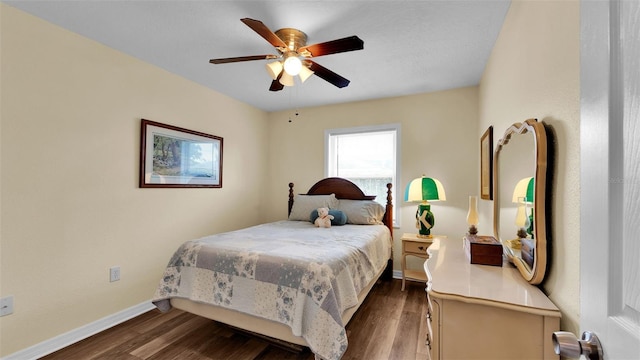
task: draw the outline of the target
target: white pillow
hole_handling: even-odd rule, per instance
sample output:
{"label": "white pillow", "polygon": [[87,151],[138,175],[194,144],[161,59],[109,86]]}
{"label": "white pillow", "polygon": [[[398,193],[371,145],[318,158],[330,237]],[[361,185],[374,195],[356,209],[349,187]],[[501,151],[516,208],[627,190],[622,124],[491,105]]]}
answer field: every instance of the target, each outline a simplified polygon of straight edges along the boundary
{"label": "white pillow", "polygon": [[370,200],[346,200],[342,199],[338,201],[338,205],[337,209],[345,213],[347,218],[347,223],[352,224],[364,225],[377,224],[383,224],[382,220],[385,212],[385,208],[377,202]]}
{"label": "white pillow", "polygon": [[294,196],[294,203],[291,212],[289,216],[289,220],[310,221],[310,215],[312,211],[321,207],[325,207],[330,209],[334,209],[337,207],[338,201],[334,194],[326,195],[303,195],[299,194]]}

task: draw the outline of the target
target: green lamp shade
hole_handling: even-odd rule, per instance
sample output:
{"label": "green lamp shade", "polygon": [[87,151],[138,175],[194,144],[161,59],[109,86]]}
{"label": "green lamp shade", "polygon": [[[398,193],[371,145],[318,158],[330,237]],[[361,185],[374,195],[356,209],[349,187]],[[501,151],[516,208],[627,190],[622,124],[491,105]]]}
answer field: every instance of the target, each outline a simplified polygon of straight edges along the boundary
{"label": "green lamp shade", "polygon": [[434,178],[423,177],[425,176],[413,180],[406,186],[404,200],[409,202],[436,201],[442,201],[446,200],[446,197],[443,185],[440,181]]}

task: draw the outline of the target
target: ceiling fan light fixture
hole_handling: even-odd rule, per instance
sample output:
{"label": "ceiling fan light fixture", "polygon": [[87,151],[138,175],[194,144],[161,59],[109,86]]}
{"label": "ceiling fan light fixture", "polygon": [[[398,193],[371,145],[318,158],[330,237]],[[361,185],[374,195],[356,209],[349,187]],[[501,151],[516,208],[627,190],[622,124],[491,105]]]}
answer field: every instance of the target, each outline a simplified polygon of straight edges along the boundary
{"label": "ceiling fan light fixture", "polygon": [[269,63],[265,64],[268,73],[270,77],[274,80],[276,80],[278,76],[282,71],[283,70],[283,66],[281,61],[277,61]]}
{"label": "ceiling fan light fixture", "polygon": [[279,80],[280,83],[285,86],[294,86],[295,82],[294,81],[294,77],[287,73],[286,70],[282,73],[282,74]]}
{"label": "ceiling fan light fixture", "polygon": [[299,75],[301,82],[304,83],[310,76],[314,74],[314,71],[310,70],[308,67],[304,66],[302,66],[300,70]]}
{"label": "ceiling fan light fixture", "polygon": [[280,91],[286,86],[295,86],[295,76],[299,74],[301,83],[305,82],[313,73],[322,79],[339,88],[349,86],[349,80],[314,62],[309,58],[364,49],[364,42],[355,35],[329,41],[307,45],[307,35],[298,29],[290,28],[283,28],[273,32],[261,21],[249,18],[242,18],[241,21],[274,47],[278,54],[254,55],[209,59],[210,64],[221,64],[260,60],[277,60],[266,65],[268,75],[273,79],[269,88],[270,91]]}
{"label": "ceiling fan light fixture", "polygon": [[284,69],[286,73],[292,76],[297,76],[300,72],[302,67],[302,63],[300,59],[298,58],[297,54],[293,52],[289,52],[286,56],[286,58],[284,62]]}

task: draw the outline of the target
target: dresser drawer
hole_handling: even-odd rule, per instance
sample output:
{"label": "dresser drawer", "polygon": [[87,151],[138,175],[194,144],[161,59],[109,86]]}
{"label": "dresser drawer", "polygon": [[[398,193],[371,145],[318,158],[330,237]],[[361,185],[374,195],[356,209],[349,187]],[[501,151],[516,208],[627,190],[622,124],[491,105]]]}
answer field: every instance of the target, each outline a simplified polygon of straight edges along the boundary
{"label": "dresser drawer", "polygon": [[432,325],[433,317],[433,310],[431,302],[427,294],[426,300],[428,305],[427,308],[427,313],[425,319],[427,327],[427,338],[425,344],[430,351],[432,347],[431,340],[433,337],[433,329]]}
{"label": "dresser drawer", "polygon": [[403,243],[404,247],[404,251],[407,253],[412,253],[422,255],[427,255],[426,251],[430,244],[430,243],[426,242],[408,241],[404,241]]}
{"label": "dresser drawer", "polygon": [[441,332],[441,324],[440,303],[435,299],[429,297],[429,301],[431,318],[430,320],[431,326],[431,330],[430,335],[428,339],[430,347],[428,347],[431,360],[440,360],[441,358],[440,350]]}

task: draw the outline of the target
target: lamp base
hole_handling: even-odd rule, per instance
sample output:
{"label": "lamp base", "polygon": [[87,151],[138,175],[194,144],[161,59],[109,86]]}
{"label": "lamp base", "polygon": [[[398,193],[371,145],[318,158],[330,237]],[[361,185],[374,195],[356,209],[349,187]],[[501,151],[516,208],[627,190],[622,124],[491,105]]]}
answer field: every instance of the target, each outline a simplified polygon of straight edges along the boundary
{"label": "lamp base", "polygon": [[431,230],[434,225],[435,221],[433,213],[430,210],[430,204],[420,204],[416,213],[416,228],[420,230],[418,236],[427,238],[431,236]]}
{"label": "lamp base", "polygon": [[429,239],[433,238],[433,235],[430,234],[428,235],[417,234],[417,237],[420,238]]}
{"label": "lamp base", "polygon": [[528,233],[527,233],[526,229],[522,228],[520,228],[519,230],[518,228],[517,234],[518,238],[523,239],[523,238],[527,238]]}

